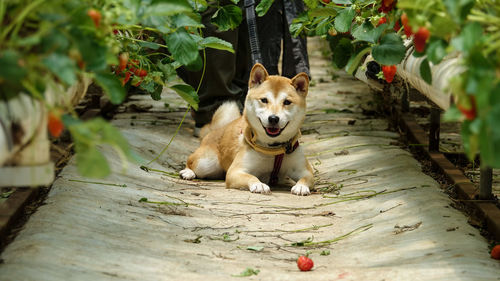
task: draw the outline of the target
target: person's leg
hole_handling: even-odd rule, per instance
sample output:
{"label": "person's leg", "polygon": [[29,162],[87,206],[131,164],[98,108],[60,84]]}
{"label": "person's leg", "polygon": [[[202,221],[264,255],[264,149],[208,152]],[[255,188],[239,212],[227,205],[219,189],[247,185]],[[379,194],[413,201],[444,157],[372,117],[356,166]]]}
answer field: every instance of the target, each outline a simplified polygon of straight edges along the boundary
{"label": "person's leg", "polygon": [[[206,55],[206,69],[202,78],[203,71],[201,70],[195,72],[189,71],[183,67],[178,70],[179,76],[188,84],[196,89],[202,79],[201,85],[198,94],[200,100],[198,109],[193,115],[198,128],[207,123],[209,123],[215,110],[226,100],[240,100],[244,93],[244,89],[238,85],[233,83],[236,73],[236,68],[238,47],[239,33],[238,29],[221,32],[210,22],[211,18],[217,9],[210,8],[202,14],[202,23],[206,26],[203,30],[205,37],[212,36],[230,42],[235,50],[235,54],[225,51],[209,48],[205,49]],[[201,55],[203,59],[202,51]]]}
{"label": "person's leg", "polygon": [[276,0],[269,9],[267,13],[262,17],[257,17],[257,27],[261,54],[263,62],[262,63],[270,75],[279,75],[278,65],[281,52],[281,43],[283,36],[283,25],[285,24],[283,21],[283,0]]}
{"label": "person's leg", "polygon": [[289,27],[295,17],[304,11],[304,5],[302,0],[286,0],[284,3],[283,18],[284,24],[282,25],[284,34],[283,41],[282,75],[290,78],[301,72],[307,73],[309,77],[311,77],[309,69],[309,65],[307,49],[307,43],[306,36],[302,35],[295,38],[290,34]]}

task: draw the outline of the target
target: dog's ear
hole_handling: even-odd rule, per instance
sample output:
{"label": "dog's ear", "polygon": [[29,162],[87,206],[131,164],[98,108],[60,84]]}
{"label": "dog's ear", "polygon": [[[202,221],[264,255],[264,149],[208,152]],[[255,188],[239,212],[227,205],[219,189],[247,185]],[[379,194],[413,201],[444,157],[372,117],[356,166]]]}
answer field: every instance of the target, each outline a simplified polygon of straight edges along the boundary
{"label": "dog's ear", "polygon": [[301,72],[291,79],[292,83],[292,84],[298,93],[304,96],[306,96],[308,92],[309,80],[309,78],[307,74],[303,72]]}
{"label": "dog's ear", "polygon": [[269,75],[267,71],[263,65],[259,63],[256,63],[253,67],[250,74],[249,84],[249,88],[252,88],[261,84],[267,79]]}

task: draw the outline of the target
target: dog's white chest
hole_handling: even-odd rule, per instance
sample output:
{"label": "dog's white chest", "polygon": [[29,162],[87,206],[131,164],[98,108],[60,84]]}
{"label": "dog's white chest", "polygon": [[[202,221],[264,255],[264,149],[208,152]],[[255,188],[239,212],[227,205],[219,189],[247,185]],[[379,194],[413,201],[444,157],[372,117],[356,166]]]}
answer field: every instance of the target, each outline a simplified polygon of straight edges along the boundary
{"label": "dog's white chest", "polygon": [[244,157],[244,165],[243,169],[248,173],[253,175],[263,182],[269,182],[270,177],[272,172],[277,168],[280,170],[278,176],[280,181],[286,176],[292,176],[296,173],[298,169],[304,169],[304,158],[302,154],[302,150],[299,148],[291,154],[285,154],[281,163],[280,167],[276,167],[275,162],[275,156],[261,153],[252,150],[247,152]]}

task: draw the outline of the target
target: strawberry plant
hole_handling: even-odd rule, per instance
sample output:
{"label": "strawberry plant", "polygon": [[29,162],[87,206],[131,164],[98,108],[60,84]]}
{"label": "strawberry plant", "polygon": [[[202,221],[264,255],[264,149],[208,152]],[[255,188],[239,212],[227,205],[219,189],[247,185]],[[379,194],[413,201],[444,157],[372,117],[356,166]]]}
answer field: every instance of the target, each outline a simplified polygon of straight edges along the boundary
{"label": "strawberry plant", "polygon": [[85,176],[103,177],[110,171],[104,158],[97,148],[101,144],[111,145],[124,160],[134,160],[134,156],[120,132],[101,119],[82,122],[75,116],[72,104],[53,104],[46,102],[45,91],[50,89],[64,94],[64,90],[73,85],[83,76],[91,77],[115,105],[123,102],[130,87],[137,87],[157,101],[164,87],[169,87],[189,103],[191,107],[197,108],[198,98],[196,90],[176,80],[176,69],[182,66],[192,69],[201,69],[203,62],[202,53],[205,48],[213,48],[234,52],[230,43],[213,37],[203,37],[203,27],[200,13],[210,7],[218,9],[217,15],[211,21],[222,30],[234,29],[241,21],[241,11],[235,4],[221,5],[218,1],[156,0],[147,1],[133,0],[116,1],[110,0],[56,0],[52,1],[38,0],[24,0],[10,1],[0,0],[0,80],[0,100],[5,101],[20,95],[29,95],[45,104],[53,112],[59,112],[49,116],[49,131],[55,137],[59,136],[64,126],[71,134],[75,143],[79,171]]}
{"label": "strawberry plant", "polygon": [[372,76],[385,79],[389,84],[393,78],[388,66],[398,65],[406,55],[405,38],[410,40],[416,50],[411,55],[424,58],[420,67],[420,75],[427,83],[432,84],[431,65],[440,63],[447,55],[456,52],[461,53],[461,64],[464,71],[449,82],[455,102],[444,116],[448,120],[462,121],[462,138],[467,155],[472,159],[480,150],[482,163],[494,167],[500,167],[500,127],[495,125],[500,119],[500,100],[497,93],[500,89],[500,35],[500,4],[493,0],[335,0],[328,3],[321,1],[305,0],[308,11],[296,18],[290,28],[291,33],[296,36],[321,36],[327,39],[333,52],[332,60],[336,67],[344,69],[352,75],[359,67],[364,57],[370,53],[378,64],[383,66],[380,73]]}

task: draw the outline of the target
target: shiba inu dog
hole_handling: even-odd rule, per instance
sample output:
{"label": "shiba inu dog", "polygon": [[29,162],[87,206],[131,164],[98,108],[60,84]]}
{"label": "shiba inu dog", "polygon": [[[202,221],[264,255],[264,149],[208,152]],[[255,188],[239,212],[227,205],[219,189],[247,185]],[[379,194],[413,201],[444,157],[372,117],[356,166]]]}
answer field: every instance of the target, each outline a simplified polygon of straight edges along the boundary
{"label": "shiba inu dog", "polygon": [[289,178],[296,182],[290,192],[297,195],[309,195],[314,182],[312,169],[303,152],[298,142],[300,135],[300,128],[305,118],[306,106],[306,98],[308,91],[309,79],[307,73],[300,73],[291,79],[279,76],[270,76],[264,67],[260,64],[255,64],[250,72],[249,87],[242,116],[236,103],[230,102],[225,103],[218,108],[214,115],[211,123],[206,125],[201,131],[202,142],[199,148],[189,156],[185,170],[180,171],[180,176],[185,179],[201,178],[214,179],[221,179],[225,176],[226,188],[233,188],[248,189],[252,192],[265,194],[271,192],[269,185],[274,185],[281,179]]}

